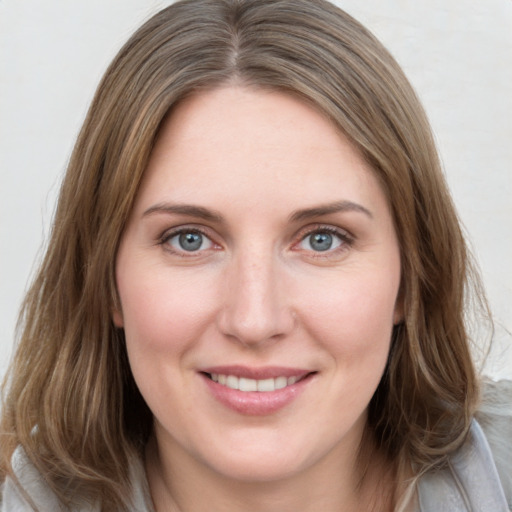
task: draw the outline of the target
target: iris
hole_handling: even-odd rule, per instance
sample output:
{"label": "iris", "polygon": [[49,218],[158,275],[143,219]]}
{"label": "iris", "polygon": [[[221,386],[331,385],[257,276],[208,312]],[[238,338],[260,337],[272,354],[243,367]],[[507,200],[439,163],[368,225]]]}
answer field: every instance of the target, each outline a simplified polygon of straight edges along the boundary
{"label": "iris", "polygon": [[333,236],[328,233],[316,233],[310,236],[310,245],[313,250],[318,251],[324,251],[328,250],[332,247],[333,241]]}
{"label": "iris", "polygon": [[186,251],[195,251],[201,248],[203,241],[203,236],[199,233],[192,233],[183,233],[179,235],[179,244],[182,249]]}

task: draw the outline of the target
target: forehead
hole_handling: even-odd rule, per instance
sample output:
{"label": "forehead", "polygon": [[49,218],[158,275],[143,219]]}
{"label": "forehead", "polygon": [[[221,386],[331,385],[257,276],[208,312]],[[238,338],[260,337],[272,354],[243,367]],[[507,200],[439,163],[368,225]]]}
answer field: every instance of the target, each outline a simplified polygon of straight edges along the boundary
{"label": "forehead", "polygon": [[278,201],[310,197],[311,201],[335,201],[348,194],[352,200],[375,200],[367,195],[382,195],[373,171],[350,141],[323,115],[311,106],[291,95],[279,91],[257,90],[240,87],[224,87],[192,96],[178,105],[164,122],[158,137],[138,197],[156,199],[157,195],[172,200],[190,201],[199,197],[205,202],[231,201],[235,197],[252,198],[256,203],[263,198]]}

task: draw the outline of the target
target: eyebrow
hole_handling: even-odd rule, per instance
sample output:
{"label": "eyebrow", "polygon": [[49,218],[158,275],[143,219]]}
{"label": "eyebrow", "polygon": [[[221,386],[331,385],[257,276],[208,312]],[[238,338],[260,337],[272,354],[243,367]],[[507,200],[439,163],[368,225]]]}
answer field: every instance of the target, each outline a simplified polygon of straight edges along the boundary
{"label": "eyebrow", "polygon": [[221,223],[223,219],[221,215],[215,211],[199,206],[184,204],[179,204],[159,203],[145,210],[142,216],[145,217],[157,213],[162,213],[183,215],[200,218],[208,221]]}
{"label": "eyebrow", "polygon": [[[362,213],[370,218],[374,218],[372,214],[368,209],[357,203],[351,201],[344,200],[336,202],[305,209],[298,210],[292,213],[289,220],[293,222],[298,222],[330,214],[344,212],[357,212]],[[185,204],[158,203],[144,211],[143,217],[158,213],[185,215],[219,223],[223,221],[223,217],[217,212],[200,206]]]}
{"label": "eyebrow", "polygon": [[339,201],[306,209],[302,209],[295,212],[290,216],[290,221],[295,222],[302,221],[330,214],[344,212],[357,212],[362,213],[372,219],[373,215],[370,210],[359,204],[346,200]]}

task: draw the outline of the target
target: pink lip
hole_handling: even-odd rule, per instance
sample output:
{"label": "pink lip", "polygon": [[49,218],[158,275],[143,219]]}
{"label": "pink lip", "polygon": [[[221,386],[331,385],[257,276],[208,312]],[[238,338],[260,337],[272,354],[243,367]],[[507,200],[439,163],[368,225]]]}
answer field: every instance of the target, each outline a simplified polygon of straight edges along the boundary
{"label": "pink lip", "polygon": [[[279,367],[251,368],[240,366],[219,366],[201,370],[200,374],[209,391],[219,403],[240,414],[251,416],[263,416],[275,413],[292,403],[309,384],[312,380],[313,372],[305,370]],[[294,384],[281,389],[269,392],[245,392],[229,388],[213,381],[206,374],[213,373],[256,379],[275,378],[281,376],[296,377],[300,379]]]}

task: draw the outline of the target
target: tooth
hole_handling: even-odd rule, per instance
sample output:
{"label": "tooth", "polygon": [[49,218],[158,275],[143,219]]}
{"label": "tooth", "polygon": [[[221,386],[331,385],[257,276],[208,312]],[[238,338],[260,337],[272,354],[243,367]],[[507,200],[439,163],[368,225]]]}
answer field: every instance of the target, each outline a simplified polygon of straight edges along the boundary
{"label": "tooth", "polygon": [[232,389],[238,390],[239,388],[239,381],[238,377],[230,375],[228,375],[226,381],[226,386]]}
{"label": "tooth", "polygon": [[239,387],[240,391],[257,391],[257,381],[253,379],[243,378],[239,378]]}
{"label": "tooth", "polygon": [[279,377],[275,379],[275,388],[276,390],[284,388],[287,386],[287,378],[285,377]]}
{"label": "tooth", "polygon": [[266,392],[273,391],[277,388],[275,388],[275,383],[273,378],[269,378],[269,379],[258,380],[257,383],[257,387],[258,391],[262,392]]}
{"label": "tooth", "polygon": [[213,381],[233,389],[248,392],[258,391],[261,392],[269,392],[281,389],[294,384],[300,379],[296,376],[290,377],[279,376],[281,377],[257,380],[229,375],[212,373],[210,376]]}

